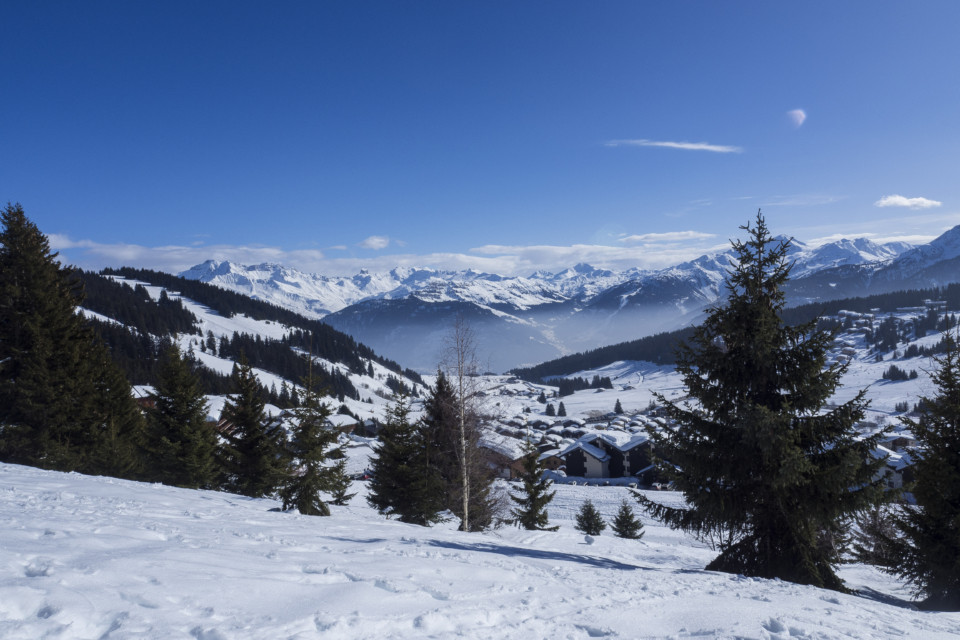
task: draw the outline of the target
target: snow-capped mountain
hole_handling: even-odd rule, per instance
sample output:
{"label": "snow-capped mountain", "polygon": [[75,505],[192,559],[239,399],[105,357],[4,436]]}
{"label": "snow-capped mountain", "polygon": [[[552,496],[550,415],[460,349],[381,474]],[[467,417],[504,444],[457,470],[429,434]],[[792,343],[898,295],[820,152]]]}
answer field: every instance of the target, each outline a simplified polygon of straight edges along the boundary
{"label": "snow-capped mountain", "polygon": [[[364,271],[352,276],[331,276],[305,273],[275,264],[246,266],[210,260],[180,274],[184,277],[206,282],[321,319],[394,359],[421,371],[435,369],[439,345],[457,313],[469,317],[491,370],[499,370],[676,328],[695,321],[706,307],[722,296],[723,283],[736,258],[732,249],[659,270],[631,269],[619,272],[582,264],[557,272],[538,271],[522,278],[473,271],[447,271],[424,268],[399,268],[380,273]],[[791,294],[798,302],[820,297],[839,297],[834,274],[865,274],[900,263],[916,265],[915,272],[960,255],[959,227],[926,246],[914,248],[904,243],[877,244],[865,238],[845,239],[812,248],[794,239],[781,238],[791,243],[790,258],[794,263]]]}

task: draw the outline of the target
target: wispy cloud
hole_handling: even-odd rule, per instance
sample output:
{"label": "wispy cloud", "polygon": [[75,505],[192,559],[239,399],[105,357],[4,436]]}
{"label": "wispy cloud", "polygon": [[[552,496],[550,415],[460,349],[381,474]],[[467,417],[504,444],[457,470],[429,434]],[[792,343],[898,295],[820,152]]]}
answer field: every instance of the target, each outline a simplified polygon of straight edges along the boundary
{"label": "wispy cloud", "polygon": [[920,197],[909,198],[899,195],[889,195],[883,197],[873,204],[877,207],[903,207],[913,209],[927,209],[941,206],[942,202]]}
{"label": "wispy cloud", "polygon": [[836,203],[844,199],[846,197],[826,194],[797,194],[793,195],[778,195],[769,197],[766,201],[760,203],[761,207],[772,206],[818,206]]}
{"label": "wispy cloud", "polygon": [[379,250],[387,248],[390,244],[390,239],[386,236],[373,235],[358,244],[359,247],[368,249]]}
{"label": "wispy cloud", "polygon": [[807,117],[806,112],[802,109],[795,109],[787,112],[786,114],[788,118],[795,128],[801,127],[804,123]]}
{"label": "wispy cloud", "polygon": [[706,151],[718,153],[743,153],[743,147],[726,145],[717,145],[704,142],[695,142],[657,141],[645,139],[622,139],[606,141],[605,146],[611,147],[628,146],[651,147],[660,147],[676,149],[699,151]]}
{"label": "wispy cloud", "polygon": [[627,243],[672,243],[696,240],[701,240],[715,237],[715,234],[693,231],[679,231],[677,232],[653,233],[634,235],[630,235],[619,238],[618,242]]}

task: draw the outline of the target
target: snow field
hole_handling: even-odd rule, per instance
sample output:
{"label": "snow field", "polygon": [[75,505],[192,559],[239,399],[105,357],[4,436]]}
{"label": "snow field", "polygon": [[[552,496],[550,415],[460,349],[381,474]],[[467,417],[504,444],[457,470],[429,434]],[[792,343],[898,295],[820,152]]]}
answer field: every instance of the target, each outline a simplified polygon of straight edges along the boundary
{"label": "snow field", "polygon": [[[639,542],[614,538],[608,529],[590,545],[573,527],[572,518],[585,498],[591,498],[609,522],[628,490],[618,487],[559,486],[549,514],[560,532],[530,532],[507,527],[484,535],[459,533],[452,522],[428,529],[385,519],[365,505],[362,482],[354,485],[361,493],[327,519],[276,512],[277,502],[0,464],[0,637],[14,639],[57,638],[290,638],[653,638],[676,637],[816,638],[960,638],[960,614],[919,612],[902,601],[908,595],[900,585],[870,568],[852,564],[841,571],[851,589],[869,589],[869,596],[846,595],[792,584],[704,571],[712,550],[643,516],[647,536]],[[655,497],[676,502],[678,495],[662,492]],[[361,445],[350,452],[361,457],[369,451]]]}

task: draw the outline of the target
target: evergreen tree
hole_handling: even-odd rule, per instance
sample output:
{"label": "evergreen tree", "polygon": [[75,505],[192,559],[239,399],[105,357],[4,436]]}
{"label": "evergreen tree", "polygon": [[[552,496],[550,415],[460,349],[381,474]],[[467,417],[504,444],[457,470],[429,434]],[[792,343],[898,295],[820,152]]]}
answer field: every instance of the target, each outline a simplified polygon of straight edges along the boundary
{"label": "evergreen tree", "polygon": [[371,461],[372,478],[369,483],[368,503],[382,513],[395,516],[401,521],[424,526],[443,520],[439,513],[443,509],[442,480],[436,468],[427,463],[427,443],[423,433],[409,418],[410,409],[406,396],[400,395],[395,400],[378,435],[380,442]]}
{"label": "evergreen tree", "polygon": [[338,434],[329,423],[330,410],[329,405],[321,401],[321,396],[314,387],[312,374],[304,381],[305,389],[300,406],[293,411],[296,420],[289,446],[294,462],[292,473],[285,479],[279,493],[285,511],[295,507],[303,515],[330,516],[330,509],[321,497],[320,493],[332,493],[339,487],[337,475],[343,474],[343,466],[330,466],[328,462],[337,442]]}
{"label": "evergreen tree", "polygon": [[148,411],[147,447],[149,454],[149,466],[144,476],[151,481],[188,488],[214,488],[218,479],[218,467],[216,458],[217,434],[213,425],[207,422],[207,403],[198,379],[177,346],[171,344],[165,352],[154,395],[154,407]]}
{"label": "evergreen tree", "polygon": [[576,523],[575,528],[586,535],[595,536],[599,535],[607,526],[600,513],[590,499],[585,500],[576,516]]}
{"label": "evergreen tree", "polygon": [[333,465],[330,485],[328,491],[331,497],[330,502],[335,505],[342,506],[348,504],[350,500],[356,493],[348,493],[352,485],[352,481],[346,470],[346,458],[341,458]]}
{"label": "evergreen tree", "polygon": [[914,464],[916,482],[910,488],[917,504],[904,506],[901,515],[895,519],[895,524],[902,536],[893,543],[893,559],[890,570],[908,581],[919,595],[925,596],[924,607],[960,611],[960,347],[955,336],[947,334],[946,353],[936,359],[937,368],[931,375],[938,393],[933,397],[923,397],[919,403],[921,415],[918,420],[903,419],[916,437],[921,453]]}
{"label": "evergreen tree", "polygon": [[563,402],[561,401],[559,404],[557,411],[557,416],[560,417],[566,417],[567,413]]}
{"label": "evergreen tree", "polygon": [[557,531],[558,526],[549,527],[546,507],[555,495],[555,491],[549,491],[552,481],[544,476],[544,470],[539,460],[539,451],[531,444],[527,442],[527,450],[522,460],[523,466],[523,472],[520,477],[522,484],[522,494],[510,494],[510,498],[516,503],[516,507],[511,512],[518,527],[530,530]]}
{"label": "evergreen tree", "polygon": [[555,417],[556,415],[556,410],[553,404],[551,403],[547,403],[545,411],[545,415],[549,417]]}
{"label": "evergreen tree", "polygon": [[105,349],[76,310],[83,298],[82,284],[74,271],[61,267],[44,234],[28,219],[20,205],[7,205],[0,215],[3,227],[0,237],[0,460],[66,471],[108,472],[112,469],[102,464],[106,456],[99,448],[112,446],[124,451],[124,461],[117,461],[124,474],[136,465],[129,454],[142,433],[142,420],[132,409],[129,386],[105,354]]}
{"label": "evergreen tree", "polygon": [[614,412],[615,414],[622,415],[624,412],[623,408],[619,399],[617,399],[615,403]]}
{"label": "evergreen tree", "polygon": [[640,540],[644,535],[642,522],[636,516],[632,508],[625,499],[621,503],[617,514],[611,524],[611,527],[616,536],[623,538]]}
{"label": "evergreen tree", "polygon": [[265,497],[273,494],[290,475],[290,461],[286,449],[286,436],[280,425],[271,421],[266,414],[262,388],[245,357],[241,356],[240,362],[235,367],[232,375],[236,392],[230,397],[223,411],[223,443],[221,449],[220,460],[226,475],[226,488],[233,492],[252,497]]}
{"label": "evergreen tree", "polygon": [[876,500],[882,491],[880,480],[873,479],[883,462],[871,456],[881,434],[862,439],[855,428],[867,405],[863,392],[837,408],[825,406],[837,388],[846,366],[825,364],[834,334],[815,330],[815,322],[786,327],[780,315],[784,305],[783,286],[791,270],[786,258],[789,242],[772,239],[762,216],[758,213],[755,227],[745,226],[750,239],[733,243],[738,264],[728,275],[726,304],[713,309],[688,344],[679,350],[677,367],[695,404],[679,404],[657,396],[675,424],[663,430],[647,429],[661,463],[660,470],[685,496],[689,508],[673,508],[639,497],[646,509],[669,525],[718,542],[721,553],[706,568],[753,576],[781,579],[841,590],[843,584],[833,571],[834,553],[819,542],[824,531],[834,531],[846,517]]}
{"label": "evergreen tree", "polygon": [[491,494],[491,489],[495,478],[489,467],[482,462],[482,453],[479,443],[479,418],[473,411],[465,412],[466,425],[463,451],[460,447],[460,414],[458,396],[443,370],[438,370],[436,382],[425,399],[421,427],[425,440],[427,464],[437,470],[442,483],[440,490],[443,497],[443,509],[448,509],[463,521],[463,479],[462,458],[466,461],[469,487],[468,506],[470,513],[469,529],[474,532],[490,527],[497,512],[496,504]]}
{"label": "evergreen tree", "polygon": [[537,398],[537,402],[542,404],[546,404],[547,401],[546,398],[544,391],[541,391]]}
{"label": "evergreen tree", "polygon": [[895,560],[893,550],[893,544],[897,531],[892,512],[888,505],[880,504],[874,506],[859,513],[855,516],[856,529],[852,536],[852,553],[854,558],[861,563],[875,565],[885,569],[895,566]]}

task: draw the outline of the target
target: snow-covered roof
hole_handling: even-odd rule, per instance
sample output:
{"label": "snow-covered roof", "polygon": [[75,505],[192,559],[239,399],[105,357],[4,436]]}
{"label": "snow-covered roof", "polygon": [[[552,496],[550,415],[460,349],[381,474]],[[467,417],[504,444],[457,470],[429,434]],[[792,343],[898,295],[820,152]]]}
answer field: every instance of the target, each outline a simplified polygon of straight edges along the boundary
{"label": "snow-covered roof", "polygon": [[558,456],[563,457],[578,449],[582,450],[587,454],[602,462],[607,460],[611,457],[606,452],[583,439],[577,441],[562,451]]}
{"label": "snow-covered roof", "polygon": [[526,452],[526,446],[523,440],[487,430],[481,436],[479,440],[479,445],[505,456],[511,460],[517,460],[524,456]]}

